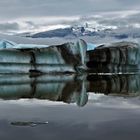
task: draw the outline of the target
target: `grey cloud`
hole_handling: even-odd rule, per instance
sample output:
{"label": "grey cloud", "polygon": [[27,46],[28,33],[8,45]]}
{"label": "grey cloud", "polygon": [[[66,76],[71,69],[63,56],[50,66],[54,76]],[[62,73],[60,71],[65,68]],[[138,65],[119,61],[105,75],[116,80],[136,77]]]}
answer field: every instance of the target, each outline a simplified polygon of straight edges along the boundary
{"label": "grey cloud", "polygon": [[97,20],[99,24],[106,25],[111,25],[116,26],[122,28],[127,26],[127,27],[137,23],[140,23],[140,19],[139,16],[140,18],[140,13],[138,13],[136,14],[130,15],[123,18],[121,16],[119,17],[118,17],[114,18],[116,17],[110,18],[112,17],[109,18],[105,17],[103,18],[99,18],[101,19]]}
{"label": "grey cloud", "polygon": [[6,31],[19,30],[19,26],[18,23],[1,23],[0,26],[0,31]]}
{"label": "grey cloud", "polygon": [[[73,25],[78,24],[84,22],[96,21],[97,23],[105,25],[110,25],[123,27],[124,25],[132,23],[139,23],[140,21],[140,13],[130,16],[124,18],[118,17],[114,18],[115,16],[114,14],[106,15],[100,14],[103,13],[107,13],[105,12],[113,13],[113,11],[138,10],[140,10],[140,1],[138,0],[105,0],[107,1],[101,0],[0,0],[0,22],[6,22],[4,23],[0,23],[0,31],[15,31],[20,30],[20,22],[19,22],[23,17],[24,22],[27,26],[26,30],[30,29],[31,30],[38,29],[42,26],[46,27],[47,26],[59,24],[64,25]],[[77,16],[80,18],[76,20],[66,20],[60,19],[54,20],[50,20],[49,21],[49,16],[60,17],[58,16],[66,17]],[[46,21],[46,20],[41,23],[35,21],[35,20],[39,20],[40,17],[47,18],[48,16],[48,21]],[[101,17],[95,16],[97,15],[101,15]]]}
{"label": "grey cloud", "polygon": [[36,28],[36,29],[40,27],[41,26],[43,25],[41,24],[37,24],[32,21],[25,21],[26,25],[27,23],[28,28],[32,28],[32,29]]}
{"label": "grey cloud", "polygon": [[[84,25],[85,23],[89,23],[89,25],[92,21],[92,23],[95,22],[99,25],[110,26],[115,26],[119,28],[127,28],[128,31],[129,27],[133,27],[134,24],[140,23],[140,18],[139,20],[140,14],[140,13],[138,13],[131,15],[131,14],[127,16],[122,18],[120,15],[122,15],[122,13],[118,13],[116,17],[116,12],[114,15],[112,12],[110,16],[110,12],[108,16],[108,14],[104,15],[85,16],[79,17],[79,19],[73,20],[75,19],[71,20],[62,20],[62,19],[50,22],[46,21],[42,23],[34,23],[33,21],[29,21],[25,22],[28,24],[29,28],[32,27],[32,29],[34,28],[38,28],[39,30],[39,28],[44,26],[45,27],[52,25],[58,25],[56,24],[67,25],[71,25],[69,26],[78,25],[82,25],[80,24]],[[94,25],[95,24],[91,25],[94,26]]]}
{"label": "grey cloud", "polygon": [[136,22],[140,23],[140,13],[136,13],[138,14],[130,15],[131,16],[127,17],[127,20],[129,20],[129,22]]}
{"label": "grey cloud", "polygon": [[25,17],[31,17],[50,16],[71,16],[80,15],[78,16],[85,15],[90,15],[95,13],[96,12],[110,11],[119,10],[128,10],[126,9],[134,10],[134,7],[136,7],[140,6],[140,1],[136,0],[133,0],[133,2],[129,0],[123,0],[125,1],[119,0],[105,0],[107,1],[101,0],[1,0],[0,3],[0,19],[11,19]]}
{"label": "grey cloud", "polygon": [[132,5],[130,6],[137,5],[138,4],[139,6],[140,2],[139,0],[117,0],[120,4],[125,5]]}

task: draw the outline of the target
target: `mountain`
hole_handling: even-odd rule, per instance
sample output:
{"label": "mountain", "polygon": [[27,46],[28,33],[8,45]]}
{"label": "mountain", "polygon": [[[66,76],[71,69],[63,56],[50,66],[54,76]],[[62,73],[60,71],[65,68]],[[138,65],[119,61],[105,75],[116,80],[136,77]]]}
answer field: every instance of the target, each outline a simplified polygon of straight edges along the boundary
{"label": "mountain", "polygon": [[93,25],[93,27],[89,27],[87,23],[84,25],[77,25],[64,28],[58,28],[53,30],[49,30],[41,32],[35,33],[26,32],[18,34],[15,35],[24,37],[39,38],[46,38],[61,37],[61,38],[68,37],[66,38],[73,37],[88,36],[86,35],[91,36],[97,35],[98,32],[104,30],[104,29],[108,30],[111,28],[96,27],[96,29]]}
{"label": "mountain", "polygon": [[87,23],[85,26],[75,26],[64,28],[60,28],[52,30],[44,31],[45,32],[31,33],[24,33],[17,36],[21,36],[33,38],[55,38],[55,37],[59,38],[72,39],[86,37],[97,37],[101,39],[109,37],[109,38],[113,38],[119,40],[131,38],[136,39],[136,38],[140,38],[140,28],[134,28],[134,27],[130,29],[131,28],[117,28],[117,29],[101,27],[96,28],[94,27],[89,27]]}
{"label": "mountain", "polygon": [[33,38],[41,38],[54,37],[65,37],[69,35],[74,35],[73,32],[72,28],[68,28],[60,29],[62,28],[58,29],[42,32],[38,33],[37,33],[31,36]]}
{"label": "mountain", "polygon": [[79,40],[77,39],[82,39],[86,41],[87,42],[92,43],[98,45],[104,43],[108,43],[122,41],[130,41],[139,43],[140,41],[140,28],[134,27],[123,27],[113,28],[110,26],[97,26],[85,24],[83,25],[78,24],[78,25],[73,26],[65,28],[60,28],[52,30],[48,30],[48,31],[34,33],[32,32],[26,32],[14,35],[6,35],[0,34],[0,39],[5,39],[13,41],[17,43],[26,44],[32,44],[51,45],[56,45],[61,44],[67,42],[71,42]]}

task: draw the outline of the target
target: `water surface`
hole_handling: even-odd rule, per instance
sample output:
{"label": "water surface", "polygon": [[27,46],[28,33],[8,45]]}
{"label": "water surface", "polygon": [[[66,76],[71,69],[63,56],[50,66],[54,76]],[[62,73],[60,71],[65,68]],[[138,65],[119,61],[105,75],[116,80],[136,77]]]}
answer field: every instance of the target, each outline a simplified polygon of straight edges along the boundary
{"label": "water surface", "polygon": [[98,140],[107,139],[111,140],[126,139],[128,140],[133,139],[137,140],[140,136],[139,129],[140,131],[140,75],[136,74],[110,75],[98,75],[93,74],[89,75],[44,75],[35,77],[30,75],[1,75],[0,78],[0,125],[0,138],[8,140],[14,139],[47,140],[45,139],[51,140],[68,139],[78,140],[93,139]]}

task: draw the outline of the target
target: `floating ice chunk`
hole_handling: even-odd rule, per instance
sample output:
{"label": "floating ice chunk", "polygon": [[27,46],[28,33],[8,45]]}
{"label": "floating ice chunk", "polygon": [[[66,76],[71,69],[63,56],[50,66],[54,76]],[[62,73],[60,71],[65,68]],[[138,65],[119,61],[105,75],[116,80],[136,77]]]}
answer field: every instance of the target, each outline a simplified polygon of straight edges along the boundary
{"label": "floating ice chunk", "polygon": [[44,45],[30,44],[16,44],[18,45],[14,46],[14,48],[25,48],[23,49],[30,48],[45,48],[50,46],[48,45]]}
{"label": "floating ice chunk", "polygon": [[49,124],[47,123],[49,122],[27,122],[29,121],[25,122],[19,122],[21,121],[17,122],[11,122],[11,125],[20,126],[29,126],[33,127],[39,125]]}
{"label": "floating ice chunk", "polygon": [[87,43],[87,50],[93,50],[98,46],[96,45],[91,43]]}
{"label": "floating ice chunk", "polygon": [[[48,73],[73,72],[71,73],[77,72],[82,73],[80,72],[85,71],[86,67],[86,57],[87,45],[85,41],[81,40],[80,40],[76,43],[67,43],[60,45],[50,46],[46,45],[22,44],[17,44],[9,42],[6,41],[2,42],[2,48],[0,51],[0,57],[3,59],[0,59],[0,63],[2,63],[0,66],[0,73],[26,73],[35,72]],[[10,45],[11,46],[6,45],[9,43]],[[7,48],[11,48],[12,49],[7,49]]]}
{"label": "floating ice chunk", "polygon": [[1,49],[6,48],[25,48],[23,49],[30,48],[44,48],[50,46],[48,45],[44,45],[30,44],[17,44],[11,41],[7,40],[0,40],[0,48],[3,48]]}
{"label": "floating ice chunk", "polygon": [[11,41],[5,40],[0,40],[0,49],[3,48],[12,48],[17,45],[17,44]]}
{"label": "floating ice chunk", "polygon": [[117,42],[105,44],[99,46],[93,50],[91,50],[87,51],[87,55],[89,59],[87,63],[87,66],[90,70],[92,67],[92,72],[105,73],[120,73],[135,72],[139,71],[140,67],[140,46],[138,43],[132,42],[122,41],[124,42]]}

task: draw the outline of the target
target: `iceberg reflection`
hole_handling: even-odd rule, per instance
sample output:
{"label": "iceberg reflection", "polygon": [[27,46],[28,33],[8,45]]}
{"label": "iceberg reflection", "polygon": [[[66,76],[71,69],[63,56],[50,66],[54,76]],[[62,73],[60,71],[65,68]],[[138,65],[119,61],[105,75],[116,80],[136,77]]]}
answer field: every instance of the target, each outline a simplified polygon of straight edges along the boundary
{"label": "iceberg reflection", "polygon": [[62,101],[66,103],[77,103],[78,106],[84,106],[88,101],[88,94],[89,92],[96,93],[96,94],[101,93],[106,95],[123,96],[132,97],[139,96],[140,90],[140,75],[131,74],[119,75],[86,75],[84,76],[74,75],[69,74],[71,75],[44,75],[40,76],[20,75],[1,75],[0,78],[0,98],[6,100],[15,100],[23,98],[28,98],[45,99],[53,101]]}

